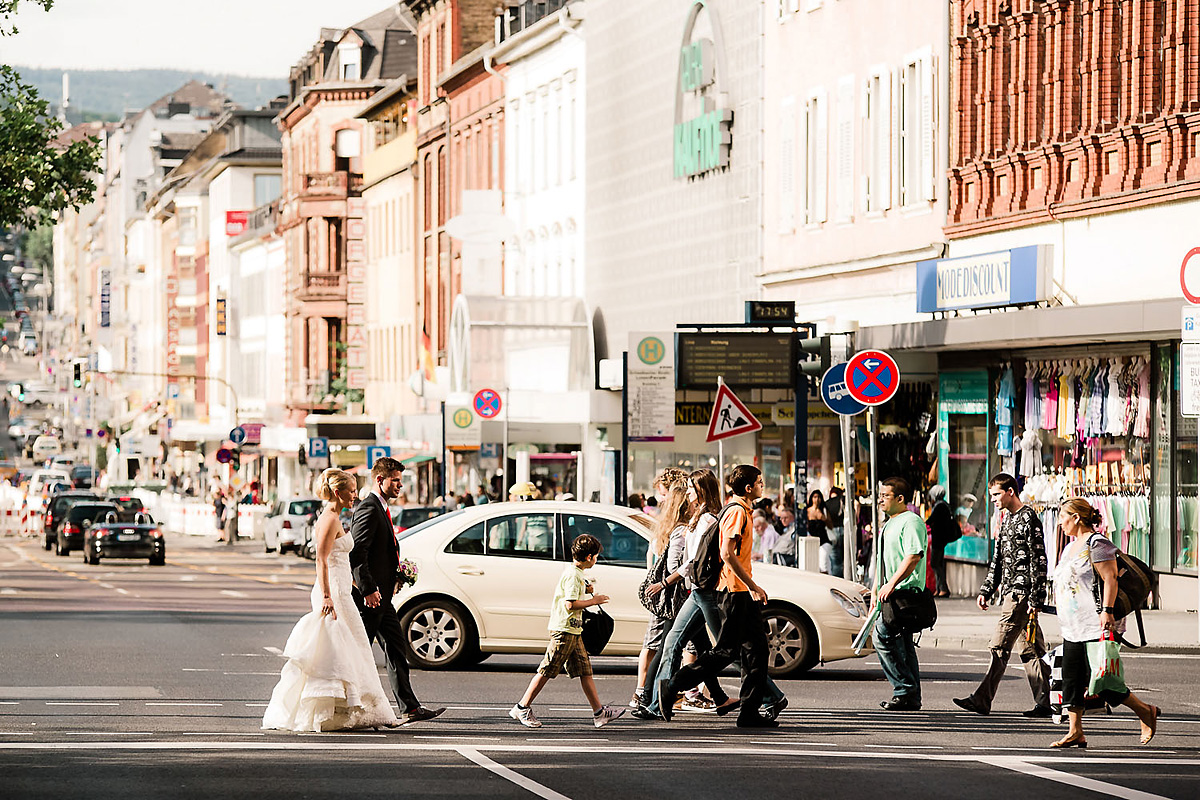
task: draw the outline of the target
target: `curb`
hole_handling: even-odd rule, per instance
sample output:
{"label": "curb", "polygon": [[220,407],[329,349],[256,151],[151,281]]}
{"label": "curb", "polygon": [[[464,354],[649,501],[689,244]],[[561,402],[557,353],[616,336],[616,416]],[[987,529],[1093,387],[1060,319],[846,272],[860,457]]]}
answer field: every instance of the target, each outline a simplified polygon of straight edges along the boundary
{"label": "curb", "polygon": [[[926,636],[919,639],[919,645],[928,646],[933,649],[958,650],[966,651],[971,650],[977,650],[988,651],[990,643],[990,638],[984,638],[949,636],[940,637]],[[1134,650],[1125,650],[1121,652],[1133,655],[1141,654],[1188,655],[1200,655],[1200,643],[1194,644],[1174,643],[1159,645],[1148,643],[1145,647]],[[1057,646],[1057,641],[1047,641],[1048,646]]]}

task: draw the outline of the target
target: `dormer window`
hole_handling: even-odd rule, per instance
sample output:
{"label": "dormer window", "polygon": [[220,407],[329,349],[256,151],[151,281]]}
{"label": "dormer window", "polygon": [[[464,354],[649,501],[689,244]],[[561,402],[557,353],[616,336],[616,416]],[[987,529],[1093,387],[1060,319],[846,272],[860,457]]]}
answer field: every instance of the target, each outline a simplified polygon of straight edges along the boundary
{"label": "dormer window", "polygon": [[347,42],[338,46],[338,53],[340,77],[342,81],[361,81],[361,74],[362,52],[360,44]]}

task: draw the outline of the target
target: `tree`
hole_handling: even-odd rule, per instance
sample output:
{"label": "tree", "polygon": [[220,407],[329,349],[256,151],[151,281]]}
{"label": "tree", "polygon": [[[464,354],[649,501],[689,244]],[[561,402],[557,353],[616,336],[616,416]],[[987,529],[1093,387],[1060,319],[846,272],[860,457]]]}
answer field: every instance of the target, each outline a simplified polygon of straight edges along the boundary
{"label": "tree", "polygon": [[[56,139],[63,129],[62,124],[49,114],[49,107],[32,86],[24,83],[13,67],[0,64],[0,227],[22,224],[32,228],[55,212],[85,205],[94,197],[95,186],[90,176],[96,170],[100,155],[99,140],[95,137],[63,144]],[[0,38],[15,35],[18,31],[9,21],[21,0],[0,0]],[[48,11],[54,0],[31,0]]]}

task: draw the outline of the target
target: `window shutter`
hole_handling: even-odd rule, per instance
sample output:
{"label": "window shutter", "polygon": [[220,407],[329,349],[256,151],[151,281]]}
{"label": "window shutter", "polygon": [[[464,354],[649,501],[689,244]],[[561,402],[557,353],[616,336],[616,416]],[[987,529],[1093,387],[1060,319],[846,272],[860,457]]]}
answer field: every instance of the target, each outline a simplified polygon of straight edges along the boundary
{"label": "window shutter", "polygon": [[789,96],[781,102],[779,128],[780,132],[778,177],[779,183],[779,233],[788,235],[794,231],[796,219],[796,184],[797,122],[795,97]]}
{"label": "window shutter", "polygon": [[854,203],[854,75],[840,77],[838,84],[836,146],[836,201],[835,222],[850,222],[853,216]]}
{"label": "window shutter", "polygon": [[823,222],[827,221],[828,175],[829,149],[828,144],[828,102],[824,88],[817,90],[815,107],[816,111],[815,131],[817,139],[815,151],[816,189],[814,211],[814,221]]}
{"label": "window shutter", "polygon": [[923,196],[926,201],[936,200],[938,181],[938,172],[935,128],[936,124],[936,74],[933,54],[929,52],[921,60],[921,163],[923,179]]}
{"label": "window shutter", "polygon": [[858,119],[862,149],[862,158],[859,179],[859,207],[865,212],[874,210],[871,197],[872,183],[874,179],[874,157],[875,137],[871,126],[872,122],[870,110],[877,98],[872,97],[871,77],[861,84],[860,105]]}
{"label": "window shutter", "polygon": [[887,207],[899,206],[901,202],[900,193],[902,177],[899,173],[902,163],[899,152],[901,146],[900,135],[900,71],[890,69],[883,82],[888,85],[889,103],[883,107],[888,109],[890,119],[888,124],[884,126],[887,143],[887,172],[889,189]]}

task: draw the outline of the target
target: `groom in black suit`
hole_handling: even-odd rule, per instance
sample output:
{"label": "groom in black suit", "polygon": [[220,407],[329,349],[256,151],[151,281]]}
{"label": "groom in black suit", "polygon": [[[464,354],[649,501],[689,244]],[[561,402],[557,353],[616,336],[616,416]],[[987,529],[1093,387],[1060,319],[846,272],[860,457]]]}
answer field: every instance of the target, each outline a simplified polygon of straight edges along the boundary
{"label": "groom in black suit", "polygon": [[354,545],[349,557],[355,585],[352,595],[359,609],[369,642],[379,639],[385,655],[387,670],[395,698],[404,711],[403,724],[432,719],[443,713],[445,708],[431,709],[421,706],[411,686],[408,665],[403,645],[404,633],[392,603],[399,561],[398,546],[387,502],[400,494],[403,465],[396,459],[385,457],[376,460],[371,472],[371,493],[355,507],[350,528]]}

